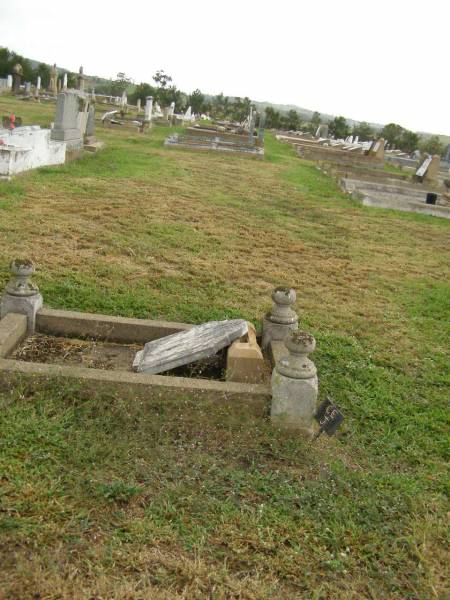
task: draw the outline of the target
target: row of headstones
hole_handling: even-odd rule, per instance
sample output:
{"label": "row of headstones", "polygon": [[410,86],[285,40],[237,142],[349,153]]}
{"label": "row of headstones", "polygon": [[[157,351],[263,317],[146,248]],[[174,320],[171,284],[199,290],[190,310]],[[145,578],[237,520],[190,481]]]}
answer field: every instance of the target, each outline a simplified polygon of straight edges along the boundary
{"label": "row of headstones", "polygon": [[[271,417],[273,422],[284,427],[300,429],[310,434],[313,430],[313,419],[317,409],[318,389],[318,380],[316,366],[307,356],[314,351],[316,344],[314,337],[309,333],[298,330],[298,314],[292,309],[297,297],[294,289],[279,287],[272,292],[273,308],[263,319],[262,348],[266,349],[272,344],[272,355],[278,359],[273,370],[271,382],[272,390]],[[33,262],[26,260],[16,260],[11,263],[12,278],[8,283],[1,299],[0,314],[1,319],[11,312],[27,315],[28,332],[31,336],[35,332],[36,315],[43,305],[43,298],[38,288],[31,280],[34,270]],[[273,348],[278,343],[278,350]],[[281,343],[281,357],[279,347]]]}
{"label": "row of headstones", "polygon": [[[55,95],[60,91],[66,91],[68,88],[68,76],[67,72],[64,73],[62,78],[58,78],[58,73],[56,68],[56,64],[54,64],[50,72],[50,78],[48,90],[49,93]],[[13,73],[6,78],[6,88],[11,90],[17,94],[21,92],[21,88],[23,75],[23,67],[18,63],[13,68]],[[37,76],[36,83],[33,87],[31,82],[25,82],[25,93],[28,95],[32,95],[39,96],[41,90],[42,84],[41,76]],[[78,72],[76,90],[84,91],[85,76],[83,72],[83,67],[81,66]]]}

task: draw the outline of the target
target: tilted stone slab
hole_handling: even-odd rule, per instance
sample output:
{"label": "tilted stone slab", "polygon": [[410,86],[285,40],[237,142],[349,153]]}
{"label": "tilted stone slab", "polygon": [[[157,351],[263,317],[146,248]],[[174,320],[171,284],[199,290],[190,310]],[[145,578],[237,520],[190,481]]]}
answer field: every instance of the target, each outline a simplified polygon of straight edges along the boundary
{"label": "tilted stone slab", "polygon": [[225,347],[248,332],[247,321],[240,319],[235,320],[213,321],[192,327],[190,330],[177,333],[147,343],[142,351],[137,352],[133,365],[133,369],[141,373],[156,374],[212,356]]}

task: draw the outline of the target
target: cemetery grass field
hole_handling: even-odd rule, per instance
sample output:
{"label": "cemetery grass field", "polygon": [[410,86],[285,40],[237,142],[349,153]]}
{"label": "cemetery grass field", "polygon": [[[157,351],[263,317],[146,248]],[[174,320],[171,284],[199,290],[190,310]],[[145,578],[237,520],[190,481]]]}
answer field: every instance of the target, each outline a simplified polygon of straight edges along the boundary
{"label": "cemetery grass field", "polygon": [[[321,399],[330,394],[346,415],[337,438],[321,438],[311,446],[292,433],[278,432],[244,404],[218,405],[193,397],[154,398],[145,402],[110,391],[91,395],[74,383],[20,381],[0,382],[0,599],[130,599],[163,598],[261,599],[284,598],[329,599],[446,599],[446,566],[448,382],[449,221],[428,216],[364,207],[342,194],[332,180],[267,134],[265,160],[163,148],[168,128],[156,127],[146,136],[97,126],[97,135],[107,143],[105,151],[65,166],[41,168],[0,184],[0,290],[8,280],[8,263],[15,257],[30,257],[37,265],[36,279],[48,307],[199,323],[205,320],[244,317],[259,325],[274,286],[284,284],[296,288],[300,326],[315,335],[318,347],[312,357],[318,367]],[[14,110],[28,123],[47,125],[53,119],[54,105],[19,102],[0,96],[1,114]]]}

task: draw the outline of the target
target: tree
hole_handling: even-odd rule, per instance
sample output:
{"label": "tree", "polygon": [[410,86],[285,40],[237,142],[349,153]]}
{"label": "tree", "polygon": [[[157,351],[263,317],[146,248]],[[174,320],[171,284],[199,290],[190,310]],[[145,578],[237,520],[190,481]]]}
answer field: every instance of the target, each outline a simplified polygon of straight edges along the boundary
{"label": "tree", "polygon": [[130,103],[135,104],[139,98],[144,106],[146,101],[147,96],[155,97],[156,93],[156,88],[148,83],[141,83],[136,86],[134,90],[130,95]]}
{"label": "tree", "polygon": [[154,76],[153,75],[153,79],[158,86],[163,89],[167,87],[168,83],[172,81],[172,77],[164,72],[164,70],[158,70]]}
{"label": "tree", "polygon": [[266,123],[266,127],[270,129],[271,128],[277,129],[280,128],[281,122],[281,117],[280,113],[270,106],[265,107]]}
{"label": "tree", "polygon": [[40,63],[36,69],[35,68],[35,73],[36,79],[39,75],[41,78],[41,84],[44,89],[48,88],[50,79],[50,66],[44,63]]}
{"label": "tree", "polygon": [[391,147],[399,147],[399,143],[404,129],[399,125],[394,123],[390,123],[385,125],[381,131],[381,137],[383,137]]}
{"label": "tree", "polygon": [[188,103],[191,107],[194,114],[201,114],[204,110],[204,103],[205,97],[199,89],[195,89],[190,95],[188,99]]}
{"label": "tree", "polygon": [[363,121],[354,125],[352,132],[354,136],[358,136],[360,141],[366,141],[371,140],[375,136],[375,132],[373,128],[366,122]]}
{"label": "tree", "polygon": [[434,135],[429,138],[421,143],[420,146],[421,151],[431,155],[436,154],[443,157],[445,150],[444,144],[440,140],[439,136]]}
{"label": "tree", "polygon": [[398,146],[402,151],[406,152],[411,153],[418,148],[420,138],[418,134],[408,130],[404,129],[398,142]]}
{"label": "tree", "polygon": [[317,129],[321,123],[321,114],[317,111],[315,111],[312,116],[311,121],[310,120],[313,129],[316,130],[318,130]]}
{"label": "tree", "polygon": [[212,100],[212,112],[215,118],[226,118],[230,113],[230,102],[229,97],[223,95],[223,93],[216,95]]}
{"label": "tree", "polygon": [[292,109],[287,113],[287,114],[285,122],[286,123],[286,127],[288,130],[292,130],[296,131],[300,129],[301,123],[301,121],[300,116],[298,112]]}
{"label": "tree", "polygon": [[347,137],[350,133],[350,129],[348,124],[346,120],[343,116],[339,116],[334,118],[329,124],[329,134],[337,138],[343,138]]}

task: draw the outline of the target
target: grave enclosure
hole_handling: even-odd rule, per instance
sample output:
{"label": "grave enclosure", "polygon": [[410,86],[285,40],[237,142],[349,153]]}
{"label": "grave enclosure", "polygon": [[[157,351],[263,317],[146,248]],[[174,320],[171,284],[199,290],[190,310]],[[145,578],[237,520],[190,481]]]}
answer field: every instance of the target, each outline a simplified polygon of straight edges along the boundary
{"label": "grave enclosure", "polygon": [[[102,387],[130,391],[136,396],[147,398],[183,393],[218,401],[234,401],[250,404],[261,418],[271,413],[272,422],[277,426],[297,429],[309,435],[313,435],[313,417],[317,407],[318,381],[315,366],[307,356],[315,347],[314,337],[298,330],[298,317],[292,307],[297,298],[293,289],[279,287],[272,293],[273,307],[264,317],[262,323],[262,349],[258,344],[256,332],[252,324],[245,327],[246,334],[238,333],[220,346],[223,352],[210,354],[207,360],[192,359],[169,366],[166,373],[150,374],[136,366],[143,361],[142,345],[167,347],[171,341],[194,335],[195,330],[206,327],[181,323],[117,317],[45,308],[38,288],[31,280],[35,268],[30,261],[16,260],[11,265],[12,276],[1,299],[0,324],[0,378],[20,377],[43,378],[54,377],[77,381],[94,391]],[[181,371],[173,368],[178,365],[190,365]],[[190,341],[186,347],[188,355],[194,345]],[[213,366],[214,376],[207,376]],[[231,321],[223,321],[227,328]],[[179,349],[171,342],[176,353]]]}
{"label": "grave enclosure", "polygon": [[341,189],[366,206],[395,209],[402,211],[413,212],[450,219],[450,200],[440,170],[440,160],[438,156],[427,156],[419,163],[409,160],[415,165],[412,172],[390,172],[385,170],[385,163],[394,164],[396,160],[406,160],[399,151],[386,151],[383,138],[369,142],[360,142],[351,136],[344,140],[335,140],[320,137],[322,130],[321,126],[315,138],[310,134],[289,132],[276,134],[278,140],[291,144],[301,158],[314,161],[319,169],[332,176],[339,182]]}

